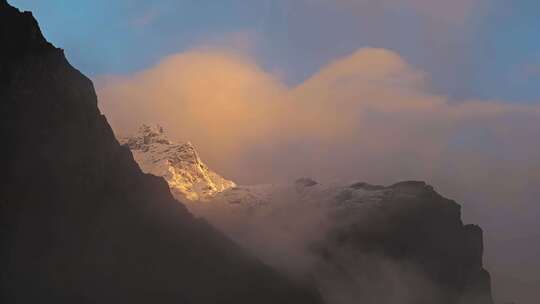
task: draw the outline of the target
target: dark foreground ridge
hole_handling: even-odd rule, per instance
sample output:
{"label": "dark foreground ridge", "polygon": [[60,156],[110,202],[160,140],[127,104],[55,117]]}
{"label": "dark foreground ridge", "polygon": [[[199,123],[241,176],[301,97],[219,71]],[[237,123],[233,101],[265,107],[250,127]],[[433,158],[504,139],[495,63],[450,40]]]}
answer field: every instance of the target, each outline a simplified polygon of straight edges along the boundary
{"label": "dark foreground ridge", "polygon": [[164,180],[141,172],[128,148],[119,145],[104,116],[100,114],[92,82],[67,63],[63,51],[54,47],[44,39],[35,20],[29,12],[21,13],[4,0],[0,0],[0,134],[2,144],[0,155],[1,180],[0,187],[0,303],[283,303],[320,303],[319,296],[311,290],[290,281],[249,255],[203,221],[196,219],[172,197]]}

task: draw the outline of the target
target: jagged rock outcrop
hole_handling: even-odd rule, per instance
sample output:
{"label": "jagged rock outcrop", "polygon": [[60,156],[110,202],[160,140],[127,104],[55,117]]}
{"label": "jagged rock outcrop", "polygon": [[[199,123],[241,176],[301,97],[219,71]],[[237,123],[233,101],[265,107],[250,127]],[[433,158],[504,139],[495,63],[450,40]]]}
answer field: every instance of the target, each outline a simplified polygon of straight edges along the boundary
{"label": "jagged rock outcrop", "polygon": [[174,196],[183,201],[205,201],[210,199],[216,194],[237,186],[234,182],[226,179],[208,168],[208,167],[200,158],[195,148],[190,142],[182,143],[177,143],[172,141],[167,138],[162,127],[159,126],[153,127],[146,125],[142,125],[136,134],[128,137],[120,138],[120,142],[127,145],[131,150],[136,161],[144,172],[163,177],[167,182]]}
{"label": "jagged rock outcrop", "polygon": [[313,277],[328,303],[337,304],[361,303],[372,304],[492,304],[489,273],[482,266],[483,247],[482,232],[479,226],[462,224],[460,205],[440,195],[430,186],[423,182],[413,181],[401,182],[390,186],[374,185],[361,182],[346,184],[341,183],[323,184],[308,178],[303,178],[290,185],[239,186],[217,194],[208,204],[208,210],[193,209],[247,248],[251,248],[261,258],[286,272],[296,275]]}
{"label": "jagged rock outcrop", "polygon": [[[365,182],[322,184],[310,178],[300,178],[291,185],[270,185],[232,186],[215,191],[204,193],[176,186],[182,195],[193,193],[199,198],[204,198],[204,204],[188,204],[189,210],[206,219],[267,262],[287,273],[297,276],[314,278],[329,304],[349,304],[360,299],[362,303],[385,304],[492,304],[489,273],[482,266],[483,246],[482,231],[478,226],[462,224],[460,205],[439,195],[432,187],[423,182],[413,181],[401,182],[390,186],[372,185]],[[201,161],[192,147],[171,143],[158,128],[143,126],[138,135],[124,140],[132,150],[136,159],[145,171],[165,178],[173,191],[176,184],[191,186],[197,181],[206,186],[213,184],[207,173],[211,172]],[[172,178],[181,175],[198,178]]]}
{"label": "jagged rock outcrop", "polygon": [[[423,182],[409,181],[398,183],[388,187],[357,183],[341,190],[335,201],[339,206],[331,212],[332,224],[325,237],[312,248],[324,259],[324,269],[330,269],[338,279],[331,284],[341,284],[340,289],[343,293],[336,295],[339,299],[364,298],[364,303],[426,303],[492,304],[489,273],[482,266],[483,247],[482,230],[476,225],[464,225],[461,220],[460,205],[439,195],[432,187]],[[354,288],[346,289],[347,284]]]}
{"label": "jagged rock outcrop", "polygon": [[290,281],[246,253],[203,221],[195,219],[182,204],[172,198],[165,180],[141,172],[128,148],[117,142],[105,118],[98,110],[96,96],[91,81],[69,65],[61,49],[55,48],[44,39],[35,20],[29,12],[21,12],[0,0],[0,138],[2,145],[0,152],[1,181],[0,186],[0,303],[301,303],[319,303],[319,297],[311,290]]}

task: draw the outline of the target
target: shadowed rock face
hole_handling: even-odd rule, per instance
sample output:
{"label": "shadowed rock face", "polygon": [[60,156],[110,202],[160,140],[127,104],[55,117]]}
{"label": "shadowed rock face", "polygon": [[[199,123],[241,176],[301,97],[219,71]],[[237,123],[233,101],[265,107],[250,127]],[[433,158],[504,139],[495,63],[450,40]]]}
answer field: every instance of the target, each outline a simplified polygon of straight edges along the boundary
{"label": "shadowed rock face", "polygon": [[482,266],[483,247],[482,231],[478,226],[462,224],[460,206],[455,202],[445,198],[424,182],[414,181],[401,182],[390,186],[372,185],[366,183],[322,184],[308,178],[303,178],[290,185],[269,185],[241,186],[224,191],[208,201],[206,207],[198,209],[190,205],[191,210],[207,219],[245,247],[250,249],[265,261],[283,271],[299,277],[308,276],[313,278],[327,303],[338,304],[362,303],[367,304],[492,304],[489,273]]}
{"label": "shadowed rock face", "polygon": [[128,149],[118,144],[104,116],[100,115],[92,82],[67,63],[62,50],[54,47],[43,38],[36,22],[29,12],[22,13],[0,0],[0,138],[2,145],[0,152],[1,181],[0,186],[0,303],[319,303],[318,295],[286,279],[247,254],[204,222],[196,219],[179,203],[173,199],[164,180],[141,172]]}
{"label": "shadowed rock face", "polygon": [[323,258],[322,268],[332,272],[337,281],[332,284],[342,284],[337,299],[364,298],[366,303],[426,303],[492,304],[492,300],[489,273],[483,268],[482,261],[483,249],[482,230],[476,225],[463,225],[458,204],[441,196],[430,186],[422,182],[408,181],[385,187],[360,183],[351,185],[353,189],[363,189],[368,192],[379,193],[376,200],[351,199],[332,212],[332,225],[324,239],[314,246],[314,250]]}

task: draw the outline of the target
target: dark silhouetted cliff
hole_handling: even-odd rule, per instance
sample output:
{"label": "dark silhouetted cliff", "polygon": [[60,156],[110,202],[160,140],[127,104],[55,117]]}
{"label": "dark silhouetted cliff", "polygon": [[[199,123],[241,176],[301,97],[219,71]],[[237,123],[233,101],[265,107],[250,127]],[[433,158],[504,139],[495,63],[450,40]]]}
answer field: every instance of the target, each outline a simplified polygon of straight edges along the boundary
{"label": "dark silhouetted cliff", "polygon": [[55,48],[43,38],[37,23],[29,12],[21,13],[4,0],[0,0],[0,166],[1,170],[0,221],[0,302],[5,303],[306,303],[318,303],[319,296],[288,280],[246,253],[203,221],[195,219],[182,205],[173,199],[164,179],[141,173],[128,148],[119,145],[105,118],[98,110],[96,96],[92,82],[68,63],[61,49]]}

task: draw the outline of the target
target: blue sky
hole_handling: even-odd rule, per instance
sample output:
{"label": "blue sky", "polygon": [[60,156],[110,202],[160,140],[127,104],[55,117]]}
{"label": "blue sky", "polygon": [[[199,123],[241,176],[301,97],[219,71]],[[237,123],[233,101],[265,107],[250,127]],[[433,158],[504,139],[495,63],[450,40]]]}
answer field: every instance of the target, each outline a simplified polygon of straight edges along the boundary
{"label": "blue sky", "polygon": [[130,0],[113,1],[11,0],[12,4],[22,9],[33,11],[48,39],[65,50],[73,64],[91,77],[107,74],[129,73],[149,67],[165,56],[202,45],[239,48],[255,57],[258,63],[268,70],[277,73],[290,84],[299,83],[330,61],[362,47],[383,47],[397,52],[409,62],[429,73],[435,91],[457,100],[470,99],[487,99],[518,103],[539,103],[540,96],[540,2],[535,0],[459,0],[455,6],[469,4],[466,17],[443,17],[444,10],[451,11],[448,7],[426,9],[425,0],[406,0],[404,5],[395,8],[391,0],[376,1],[372,0],[294,0],[254,1],[162,0],[152,1]]}

